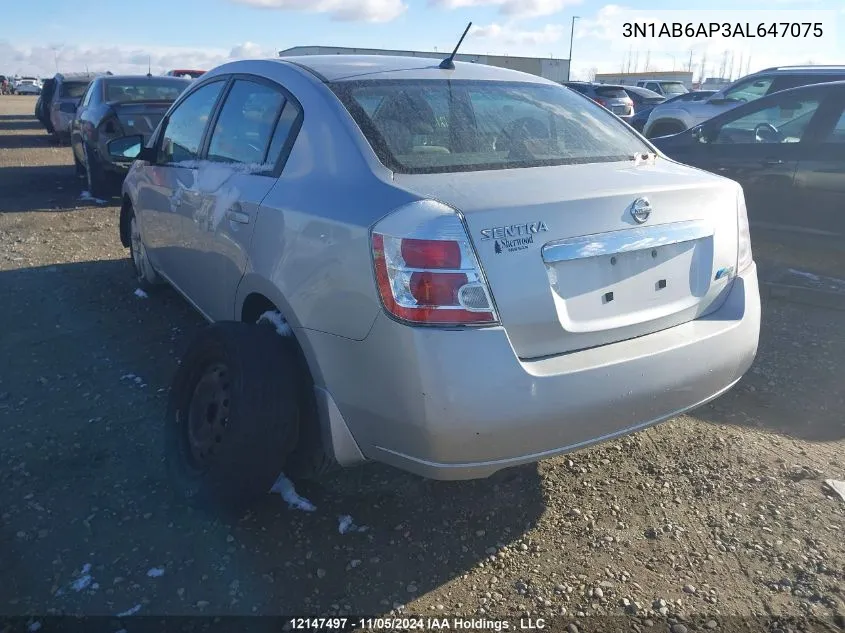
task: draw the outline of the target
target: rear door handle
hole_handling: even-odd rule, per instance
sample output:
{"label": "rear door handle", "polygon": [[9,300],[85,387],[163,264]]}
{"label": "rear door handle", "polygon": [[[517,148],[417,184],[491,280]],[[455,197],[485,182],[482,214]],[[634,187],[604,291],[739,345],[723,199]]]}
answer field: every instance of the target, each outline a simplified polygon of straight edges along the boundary
{"label": "rear door handle", "polygon": [[772,166],[784,164],[784,160],[777,159],[771,158],[773,159],[764,159],[761,163],[765,166]]}

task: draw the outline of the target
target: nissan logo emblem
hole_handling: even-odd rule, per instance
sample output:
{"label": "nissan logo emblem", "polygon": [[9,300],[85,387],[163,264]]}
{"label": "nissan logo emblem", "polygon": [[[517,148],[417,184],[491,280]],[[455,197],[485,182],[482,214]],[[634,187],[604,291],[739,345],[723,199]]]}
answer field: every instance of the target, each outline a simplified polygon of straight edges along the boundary
{"label": "nissan logo emblem", "polygon": [[646,198],[638,198],[633,203],[630,209],[631,216],[638,224],[642,224],[646,222],[650,216],[652,211],[652,208],[648,199]]}

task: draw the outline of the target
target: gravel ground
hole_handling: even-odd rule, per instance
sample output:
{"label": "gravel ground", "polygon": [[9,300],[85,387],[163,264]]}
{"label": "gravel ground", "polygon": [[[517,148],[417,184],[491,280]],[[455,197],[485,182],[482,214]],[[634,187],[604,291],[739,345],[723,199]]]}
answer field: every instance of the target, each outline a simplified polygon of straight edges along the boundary
{"label": "gravel ground", "polygon": [[[202,325],[198,316],[171,290],[151,298],[136,297],[128,258],[117,237],[115,201],[94,205],[81,199],[69,148],[52,146],[32,116],[33,98],[0,96],[0,429],[0,615],[115,614],[136,608],[138,614],[407,614],[559,617],[564,626],[590,615],[627,615],[633,624],[674,623],[673,630],[724,625],[725,617],[774,614],[820,617],[842,625],[845,614],[845,503],[822,485],[825,478],[845,479],[845,389],[845,313],[767,300],[758,362],[738,387],[711,405],[626,439],[475,482],[430,482],[378,465],[348,471],[298,490],[318,507],[315,513],[292,511],[275,495],[238,522],[230,524],[192,511],[172,497],[164,474],[161,424],[166,390],[187,338]],[[367,530],[339,534],[339,517],[347,514]]]}

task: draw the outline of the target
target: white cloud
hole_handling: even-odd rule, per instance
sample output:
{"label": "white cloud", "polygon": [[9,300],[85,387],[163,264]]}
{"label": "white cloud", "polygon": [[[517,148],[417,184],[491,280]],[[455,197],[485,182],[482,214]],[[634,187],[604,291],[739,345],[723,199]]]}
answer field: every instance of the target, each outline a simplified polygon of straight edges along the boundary
{"label": "white cloud", "polygon": [[250,42],[237,45],[229,50],[214,48],[107,46],[50,45],[26,47],[14,46],[5,41],[0,41],[0,68],[10,74],[36,74],[46,78],[55,74],[57,65],[61,72],[81,72],[87,69],[93,72],[103,72],[108,70],[114,73],[145,73],[150,69],[154,75],[176,68],[209,69],[229,60],[243,58],[276,57],[276,49],[267,49]]}
{"label": "white cloud", "polygon": [[493,22],[494,24],[473,26],[470,33],[476,38],[489,40],[493,46],[499,45],[532,47],[559,41],[564,33],[564,25],[550,24],[541,29],[533,30],[522,30],[511,24],[501,25]]}
{"label": "white cloud", "polygon": [[346,21],[388,22],[400,16],[408,7],[400,0],[229,0],[234,2],[260,8],[283,10],[304,11],[330,14],[335,20]]}
{"label": "white cloud", "polygon": [[449,9],[454,9],[485,6],[496,6],[501,14],[514,17],[534,17],[551,15],[560,12],[567,7],[580,4],[582,0],[429,0],[429,4],[438,7]]}

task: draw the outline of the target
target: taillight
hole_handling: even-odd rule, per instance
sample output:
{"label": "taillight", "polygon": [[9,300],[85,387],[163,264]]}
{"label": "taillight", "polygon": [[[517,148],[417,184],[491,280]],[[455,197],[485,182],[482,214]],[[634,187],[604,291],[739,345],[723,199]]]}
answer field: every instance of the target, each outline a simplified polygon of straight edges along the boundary
{"label": "taillight", "polygon": [[595,102],[604,107],[608,107],[607,104],[607,103],[604,99],[597,97],[593,99]]}
{"label": "taillight", "polygon": [[443,204],[427,200],[409,204],[388,216],[374,227],[372,234],[372,249],[377,287],[384,308],[394,317],[413,324],[436,325],[490,325],[498,322],[490,291],[461,220],[455,211]]}
{"label": "taillight", "polygon": [[738,195],[738,207],[737,211],[738,217],[738,241],[737,264],[737,274],[741,273],[751,265],[753,261],[753,256],[752,252],[750,230],[744,193],[740,188]]}

